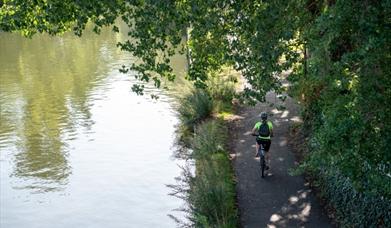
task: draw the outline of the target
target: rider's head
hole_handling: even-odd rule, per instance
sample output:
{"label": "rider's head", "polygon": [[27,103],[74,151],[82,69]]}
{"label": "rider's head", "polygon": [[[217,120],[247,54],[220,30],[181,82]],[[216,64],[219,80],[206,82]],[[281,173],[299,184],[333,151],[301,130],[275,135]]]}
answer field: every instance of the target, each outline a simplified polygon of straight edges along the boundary
{"label": "rider's head", "polygon": [[267,114],[266,112],[262,112],[260,115],[261,119],[263,120],[267,120],[268,115]]}

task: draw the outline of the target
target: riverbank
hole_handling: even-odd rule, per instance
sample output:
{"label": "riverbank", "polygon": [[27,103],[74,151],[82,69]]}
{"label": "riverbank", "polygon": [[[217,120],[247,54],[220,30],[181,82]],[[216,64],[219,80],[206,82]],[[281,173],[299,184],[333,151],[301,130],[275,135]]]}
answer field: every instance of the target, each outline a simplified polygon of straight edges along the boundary
{"label": "riverbank", "polygon": [[174,189],[174,194],[184,199],[188,207],[184,210],[190,223],[184,225],[199,227],[223,227],[230,228],[238,227],[238,213],[236,202],[235,181],[233,167],[230,160],[229,153],[229,132],[227,120],[232,114],[232,100],[234,96],[236,80],[228,74],[224,74],[212,79],[207,89],[200,89],[192,88],[186,93],[178,99],[178,106],[177,110],[180,121],[178,136],[180,142],[186,149],[182,150],[180,156],[189,162],[181,177],[177,179],[180,183],[170,187]]}

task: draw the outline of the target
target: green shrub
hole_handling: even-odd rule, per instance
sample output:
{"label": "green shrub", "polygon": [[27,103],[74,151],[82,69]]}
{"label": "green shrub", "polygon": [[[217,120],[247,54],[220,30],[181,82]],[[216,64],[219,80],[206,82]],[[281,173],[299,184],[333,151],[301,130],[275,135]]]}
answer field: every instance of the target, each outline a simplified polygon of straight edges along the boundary
{"label": "green shrub", "polygon": [[[391,191],[390,178],[387,174],[387,169],[380,170],[376,167],[382,167],[380,162],[374,164],[365,156],[371,156],[371,153],[377,153],[378,148],[372,148],[372,150],[362,151],[366,142],[361,142],[359,135],[365,132],[365,127],[354,122],[360,122],[359,113],[349,109],[345,110],[339,109],[334,110],[330,109],[324,118],[322,127],[313,132],[312,138],[310,141],[310,152],[305,162],[301,167],[308,171],[315,178],[315,182],[323,197],[334,210],[336,220],[341,227],[391,227],[391,202],[390,195]],[[387,164],[388,160],[386,158],[382,163]]]}
{"label": "green shrub", "polygon": [[207,118],[211,115],[213,107],[213,102],[207,92],[201,89],[194,89],[189,92],[179,99],[179,105],[177,110],[179,115],[179,118],[182,124],[186,126],[188,129],[193,130],[194,126],[198,123]]}
{"label": "green shrub", "polygon": [[391,227],[391,201],[375,193],[365,192],[358,192],[354,187],[350,179],[343,176],[338,172],[336,168],[329,167],[320,171],[316,176],[318,179],[317,183],[323,197],[327,198],[328,202],[335,211],[336,219],[341,227]]}
{"label": "green shrub", "polygon": [[[293,93],[303,106],[303,118],[310,144],[309,152],[305,167],[318,178],[319,185],[325,197],[335,209],[337,221],[344,227],[391,227],[390,221],[391,181],[391,155],[390,151],[391,133],[391,78],[389,74],[391,68],[390,47],[389,43],[390,31],[383,20],[384,10],[387,4],[382,1],[371,1],[368,6],[363,1],[346,0],[318,6],[319,13],[308,29],[303,29],[303,38],[308,39],[304,50],[309,54],[304,60],[305,65],[289,77],[295,88]],[[366,23],[357,23],[365,18]]]}

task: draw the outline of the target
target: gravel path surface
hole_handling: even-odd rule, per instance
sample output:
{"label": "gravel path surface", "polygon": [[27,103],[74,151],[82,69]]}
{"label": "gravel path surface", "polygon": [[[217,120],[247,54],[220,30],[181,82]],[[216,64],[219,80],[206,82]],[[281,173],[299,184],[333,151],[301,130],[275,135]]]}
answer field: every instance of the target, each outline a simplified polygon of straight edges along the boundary
{"label": "gravel path surface", "polygon": [[[260,227],[332,227],[328,218],[314,195],[302,176],[292,176],[288,174],[289,169],[296,165],[295,158],[288,144],[289,130],[289,126],[296,121],[300,121],[298,114],[298,107],[291,99],[287,99],[285,102],[286,111],[279,111],[270,107],[266,104],[259,104],[254,107],[243,107],[239,108],[236,119],[233,123],[233,150],[234,164],[237,180],[238,203],[240,215],[241,226],[245,228]],[[271,154],[271,170],[263,180],[261,177],[259,163],[259,158],[255,158],[255,139],[251,134],[251,130],[259,118],[260,111],[265,111],[273,115],[268,118],[274,123],[274,136],[270,150]],[[267,95],[267,100],[275,102],[275,95],[271,93]]]}

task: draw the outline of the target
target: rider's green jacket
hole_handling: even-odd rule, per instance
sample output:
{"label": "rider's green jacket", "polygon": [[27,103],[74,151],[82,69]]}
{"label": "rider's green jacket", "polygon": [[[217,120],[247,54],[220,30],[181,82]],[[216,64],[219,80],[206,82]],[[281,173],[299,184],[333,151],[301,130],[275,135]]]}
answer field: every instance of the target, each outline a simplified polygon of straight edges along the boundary
{"label": "rider's green jacket", "polygon": [[[258,131],[262,123],[261,121],[260,121],[256,123],[254,127],[257,131]],[[271,121],[267,121],[268,126],[270,131],[274,130],[273,129],[273,125]],[[259,139],[265,139],[270,140],[271,138],[270,136],[266,137],[264,137],[258,136]]]}

